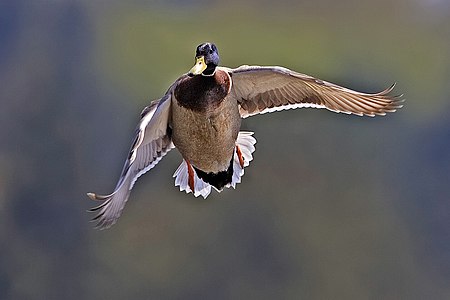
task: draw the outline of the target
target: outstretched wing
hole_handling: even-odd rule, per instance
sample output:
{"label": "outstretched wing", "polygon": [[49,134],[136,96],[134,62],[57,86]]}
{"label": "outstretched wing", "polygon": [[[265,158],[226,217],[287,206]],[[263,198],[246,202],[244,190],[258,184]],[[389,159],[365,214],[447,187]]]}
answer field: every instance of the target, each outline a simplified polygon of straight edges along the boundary
{"label": "outstretched wing", "polygon": [[402,107],[402,95],[394,96],[390,94],[396,84],[383,91],[374,94],[362,93],[346,88],[280,67],[242,66],[235,69],[224,69],[231,74],[233,83],[232,90],[240,106],[240,113],[243,118],[257,114],[302,107],[325,108],[331,111],[351,114],[372,116],[379,115],[384,115],[388,112],[393,112]]}
{"label": "outstretched wing", "polygon": [[104,202],[100,205],[90,210],[99,213],[92,221],[97,221],[97,227],[102,229],[111,227],[119,218],[136,180],[140,176],[154,167],[168,151],[174,148],[171,138],[171,134],[169,126],[171,99],[170,93],[167,93],[162,99],[152,102],[151,105],[145,108],[141,115],[141,119],[136,129],[135,137],[128,157],[124,165],[121,175],[114,191],[109,195],[99,195],[92,193],[88,193],[89,197],[94,200],[100,200]]}

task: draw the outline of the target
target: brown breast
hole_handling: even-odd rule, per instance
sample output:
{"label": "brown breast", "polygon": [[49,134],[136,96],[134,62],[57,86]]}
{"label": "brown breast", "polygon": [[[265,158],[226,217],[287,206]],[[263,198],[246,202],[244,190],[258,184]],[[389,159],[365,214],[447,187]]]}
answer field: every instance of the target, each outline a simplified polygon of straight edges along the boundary
{"label": "brown breast", "polygon": [[181,106],[194,111],[203,112],[209,109],[213,109],[220,105],[220,104],[228,94],[230,90],[231,83],[229,75],[225,71],[217,70],[214,76],[199,76],[187,77],[179,82],[174,92],[175,97],[180,105]]}

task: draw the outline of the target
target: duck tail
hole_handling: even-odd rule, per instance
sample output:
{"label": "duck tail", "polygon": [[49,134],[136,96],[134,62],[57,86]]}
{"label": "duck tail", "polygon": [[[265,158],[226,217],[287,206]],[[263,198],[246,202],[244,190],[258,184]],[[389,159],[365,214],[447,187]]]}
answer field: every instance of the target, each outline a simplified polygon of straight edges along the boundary
{"label": "duck tail", "polygon": [[197,175],[190,165],[185,159],[183,161],[174,173],[173,177],[175,177],[175,186],[179,186],[180,191],[186,191],[186,193],[193,193],[195,197],[201,196],[206,199],[209,194],[210,194],[211,190],[211,185],[205,182],[200,178]]}
{"label": "duck tail", "polygon": [[241,182],[241,178],[244,174],[244,168],[248,166],[253,159],[252,154],[255,150],[256,139],[252,135],[255,133],[251,132],[241,131],[238,135],[235,151],[233,158],[233,173],[231,182],[225,187],[231,187],[236,188],[236,184]]}
{"label": "duck tail", "polygon": [[173,175],[175,178],[175,186],[179,186],[180,191],[186,191],[186,193],[193,193],[195,197],[201,196],[206,199],[210,193],[212,187],[220,193],[224,187],[231,187],[235,188],[237,183],[241,183],[241,178],[244,174],[244,168],[249,165],[250,161],[253,160],[252,154],[255,150],[256,139],[252,137],[253,132],[239,132],[233,157],[230,163],[230,167],[225,171],[214,174],[201,171],[192,166],[184,159]]}

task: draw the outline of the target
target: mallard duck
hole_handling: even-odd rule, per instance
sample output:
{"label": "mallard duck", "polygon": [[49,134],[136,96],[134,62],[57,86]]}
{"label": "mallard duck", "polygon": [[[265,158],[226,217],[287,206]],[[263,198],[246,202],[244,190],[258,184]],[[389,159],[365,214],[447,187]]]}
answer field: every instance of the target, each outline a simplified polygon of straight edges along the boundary
{"label": "mallard duck", "polygon": [[137,179],[152,168],[172,149],[177,147],[184,160],[174,174],[175,184],[182,191],[206,198],[210,193],[212,188],[219,192],[228,187],[234,187],[241,181],[244,171],[252,159],[256,141],[252,132],[240,131],[241,119],[260,114],[288,109],[309,107],[314,108],[324,108],[333,112],[369,116],[384,115],[402,107],[402,95],[391,96],[394,85],[378,93],[371,94],[359,92],[278,66],[252,66],[244,65],[234,69],[219,66],[219,53],[215,44],[207,42],[196,47],[195,65],[188,73],[183,75],[173,83],[162,98],[154,101],[144,109],[137,127],[132,145],[118,182],[113,192],[109,195],[87,194],[91,199],[104,201],[100,205],[90,210],[98,212],[94,220],[99,228],[107,228],[113,225],[119,217]]}

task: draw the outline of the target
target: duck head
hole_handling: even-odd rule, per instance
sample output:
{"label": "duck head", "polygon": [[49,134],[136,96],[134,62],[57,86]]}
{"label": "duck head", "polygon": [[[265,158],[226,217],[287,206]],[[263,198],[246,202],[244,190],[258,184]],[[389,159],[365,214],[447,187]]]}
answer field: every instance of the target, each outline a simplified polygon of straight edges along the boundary
{"label": "duck head", "polygon": [[215,70],[219,63],[219,56],[218,51],[216,46],[212,43],[207,42],[199,45],[196,50],[196,61],[194,67],[187,73],[191,76],[197,75],[210,76],[214,75]]}

